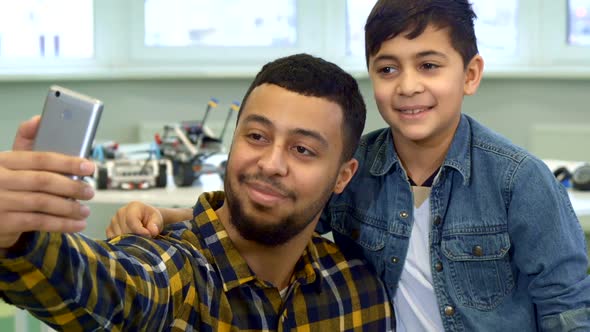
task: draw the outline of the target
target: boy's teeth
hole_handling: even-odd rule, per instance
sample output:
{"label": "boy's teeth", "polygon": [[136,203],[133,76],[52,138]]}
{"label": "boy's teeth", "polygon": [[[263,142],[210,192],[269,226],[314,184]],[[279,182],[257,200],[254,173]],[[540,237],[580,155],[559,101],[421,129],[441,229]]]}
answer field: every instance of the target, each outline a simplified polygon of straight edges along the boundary
{"label": "boy's teeth", "polygon": [[402,110],[402,113],[409,114],[416,114],[420,112],[424,111],[424,109],[415,109],[411,110]]}

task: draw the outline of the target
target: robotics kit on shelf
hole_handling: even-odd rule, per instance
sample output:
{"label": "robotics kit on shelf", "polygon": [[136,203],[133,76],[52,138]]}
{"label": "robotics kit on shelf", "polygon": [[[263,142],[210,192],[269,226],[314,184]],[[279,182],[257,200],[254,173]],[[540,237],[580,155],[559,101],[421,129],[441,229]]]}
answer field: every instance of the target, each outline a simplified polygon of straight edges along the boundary
{"label": "robotics kit on shelf", "polygon": [[203,174],[217,174],[223,179],[225,175],[226,156],[222,158],[212,158],[224,153],[223,138],[232,114],[239,109],[239,102],[232,102],[228,112],[223,127],[219,136],[215,136],[209,128],[205,125],[211,110],[217,107],[218,101],[213,98],[208,101],[203,118],[199,121],[185,121],[164,126],[162,135],[156,134],[154,140],[146,150],[145,143],[132,151],[123,152],[120,146],[115,143],[104,144],[97,146],[93,149],[92,157],[97,165],[94,177],[97,189],[144,189],[156,187],[166,187],[174,185],[182,187],[191,185]]}

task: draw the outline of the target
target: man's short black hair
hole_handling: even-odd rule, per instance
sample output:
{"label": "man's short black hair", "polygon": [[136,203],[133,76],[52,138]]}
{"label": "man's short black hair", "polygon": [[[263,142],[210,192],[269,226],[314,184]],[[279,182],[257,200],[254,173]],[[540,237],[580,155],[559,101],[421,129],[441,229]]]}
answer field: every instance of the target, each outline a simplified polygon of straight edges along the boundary
{"label": "man's short black hair", "polygon": [[[323,98],[339,105],[342,110],[343,120],[342,128],[343,142],[342,160],[346,161],[352,158],[356,149],[364,128],[366,117],[366,107],[357,83],[353,77],[338,66],[323,59],[306,54],[297,54],[280,58],[264,65],[251,84],[244,97],[241,105],[244,107],[251,92],[257,87],[263,84],[272,84],[302,95]],[[241,108],[238,117],[238,122],[241,112]]]}
{"label": "man's short black hair", "polygon": [[365,51],[367,66],[369,65],[369,58],[377,54],[383,42],[395,37],[402,33],[406,33],[405,38],[413,39],[421,35],[429,24],[441,29],[448,28],[452,47],[461,55],[465,67],[478,52],[473,20],[477,17],[471,5],[467,0],[379,0],[373,8],[366,22],[365,29]]}

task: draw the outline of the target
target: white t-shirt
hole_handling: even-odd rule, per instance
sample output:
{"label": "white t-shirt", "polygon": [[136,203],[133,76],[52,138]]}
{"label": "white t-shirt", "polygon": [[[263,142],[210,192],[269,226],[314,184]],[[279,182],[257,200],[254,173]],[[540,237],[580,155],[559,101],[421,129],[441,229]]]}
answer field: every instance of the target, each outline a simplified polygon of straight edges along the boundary
{"label": "white t-shirt", "polygon": [[430,211],[430,187],[413,186],[414,200],[414,222],[410,237],[408,251],[396,293],[393,300],[397,324],[396,331],[400,332],[437,331],[444,331],[436,297],[433,286],[432,273],[430,265],[429,240],[429,234],[432,222]]}

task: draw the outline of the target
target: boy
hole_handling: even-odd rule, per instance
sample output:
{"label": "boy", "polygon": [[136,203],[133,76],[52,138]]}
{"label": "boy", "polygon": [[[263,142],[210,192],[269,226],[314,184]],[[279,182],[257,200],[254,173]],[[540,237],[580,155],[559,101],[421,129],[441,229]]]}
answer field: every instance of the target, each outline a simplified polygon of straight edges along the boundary
{"label": "boy", "polygon": [[[332,230],[337,244],[348,255],[365,257],[385,283],[394,304],[398,331],[546,331],[590,330],[590,279],[586,273],[588,265],[583,234],[565,191],[542,162],[461,112],[463,96],[475,94],[483,71],[483,58],[478,54],[473,25],[474,13],[467,0],[381,0],[374,6],[365,26],[367,64],[379,112],[390,127],[365,135],[355,156],[359,162],[359,170],[344,192],[333,197],[325,208],[321,224],[324,231]],[[113,220],[120,223],[123,212]]]}
{"label": "boy", "polygon": [[336,243],[349,254],[363,254],[384,281],[393,300],[399,331],[437,330],[456,331],[506,331],[590,329],[590,279],[585,272],[588,266],[583,233],[565,191],[542,162],[460,112],[463,96],[475,93],[481,80],[483,61],[478,53],[473,26],[474,12],[467,1],[382,0],[375,5],[365,25],[367,66],[379,112],[390,127],[365,135],[355,156],[359,161],[359,171],[345,192],[332,198],[325,212],[323,225],[331,225]]}

